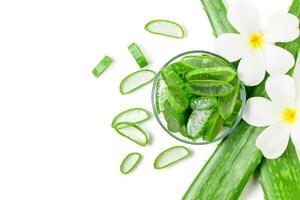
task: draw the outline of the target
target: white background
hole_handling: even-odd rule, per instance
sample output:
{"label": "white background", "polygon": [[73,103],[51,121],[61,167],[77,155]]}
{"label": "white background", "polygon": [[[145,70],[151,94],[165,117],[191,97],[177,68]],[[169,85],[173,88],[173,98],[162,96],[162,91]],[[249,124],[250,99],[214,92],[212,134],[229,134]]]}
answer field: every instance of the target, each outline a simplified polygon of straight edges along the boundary
{"label": "white background", "polygon": [[[91,200],[95,199],[165,200],[180,199],[196,175],[215,148],[217,144],[202,146],[187,146],[193,150],[193,154],[190,158],[164,170],[153,170],[153,161],[156,155],[164,149],[173,145],[181,144],[163,132],[154,118],[142,125],[149,133],[152,139],[151,146],[142,148],[116,134],[110,127],[111,120],[120,111],[133,107],[143,107],[151,110],[150,95],[151,85],[131,94],[124,96],[120,95],[118,88],[120,80],[129,73],[139,69],[126,48],[132,42],[139,44],[151,62],[149,67],[157,71],[171,57],[188,50],[200,49],[213,51],[214,36],[199,0],[68,0],[54,0],[50,1],[36,0],[10,0],[0,2],[0,200],[17,199],[37,200],[46,199],[86,199]],[[179,40],[152,35],[143,30],[144,23],[157,18],[169,19],[183,24],[187,32],[187,38]],[[119,171],[119,165],[124,156],[133,151],[140,151],[144,157],[138,168],[132,174],[124,176]],[[262,12],[263,19],[275,11],[286,11],[290,3],[290,0],[254,0],[252,1]],[[114,64],[99,78],[94,78],[91,73],[92,69],[105,54],[114,58]],[[264,199],[258,186],[253,179],[240,199]]]}

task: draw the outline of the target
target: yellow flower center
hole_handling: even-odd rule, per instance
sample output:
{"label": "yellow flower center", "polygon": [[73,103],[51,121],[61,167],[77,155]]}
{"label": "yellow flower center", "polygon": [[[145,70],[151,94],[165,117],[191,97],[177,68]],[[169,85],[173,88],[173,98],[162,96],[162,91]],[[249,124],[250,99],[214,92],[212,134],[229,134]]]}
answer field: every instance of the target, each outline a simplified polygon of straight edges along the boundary
{"label": "yellow flower center", "polygon": [[297,112],[295,108],[287,107],[282,111],[281,116],[282,120],[286,123],[289,124],[293,124],[296,120],[297,116]]}
{"label": "yellow flower center", "polygon": [[258,48],[262,46],[263,44],[263,35],[260,33],[251,33],[253,34],[249,35],[248,40],[249,45],[254,48]]}

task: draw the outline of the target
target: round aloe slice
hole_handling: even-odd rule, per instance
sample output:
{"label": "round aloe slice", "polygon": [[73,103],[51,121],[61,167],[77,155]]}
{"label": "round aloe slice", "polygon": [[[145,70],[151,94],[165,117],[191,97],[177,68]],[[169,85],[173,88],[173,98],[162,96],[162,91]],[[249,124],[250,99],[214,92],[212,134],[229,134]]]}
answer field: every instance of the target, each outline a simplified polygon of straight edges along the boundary
{"label": "round aloe slice", "polygon": [[187,133],[188,137],[192,139],[196,139],[200,137],[203,133],[209,120],[209,119],[213,112],[213,109],[210,109],[206,110],[194,110],[190,116],[187,125]]}
{"label": "round aloe slice", "polygon": [[165,150],[158,155],[154,162],[154,168],[157,169],[162,169],[171,165],[189,156],[190,155],[190,151],[188,148],[181,146],[175,146]]}
{"label": "round aloe slice", "polygon": [[133,169],[134,170],[139,163],[142,157],[143,156],[139,153],[135,152],[128,154],[123,160],[120,166],[120,169],[121,173],[126,174],[130,173]]}
{"label": "round aloe slice", "polygon": [[144,28],[149,32],[155,34],[166,36],[179,39],[184,37],[184,31],[182,27],[178,24],[175,22],[167,20],[163,20],[159,19],[161,20],[154,20],[147,23]]}
{"label": "round aloe slice", "polygon": [[213,97],[199,97],[201,98],[193,99],[190,104],[190,105],[192,109],[202,110],[211,108],[212,107],[217,104],[217,99]]}
{"label": "round aloe slice", "polygon": [[155,72],[147,69],[143,70],[141,70],[128,75],[121,81],[120,86],[120,90],[121,94],[127,94],[138,89],[139,88],[151,82],[154,78],[156,74]]}
{"label": "round aloe slice", "polygon": [[[120,113],[113,119],[112,124],[113,129],[116,125],[117,124],[123,122],[133,123],[134,124],[142,122],[150,118],[150,113],[146,110],[142,108],[133,108],[124,111]],[[120,125],[119,126],[120,128]]]}
{"label": "round aloe slice", "polygon": [[196,95],[204,96],[208,96],[215,97],[228,95],[233,89],[233,86],[227,82],[214,80],[194,80],[192,81],[188,81],[187,83],[187,87],[190,92]]}
{"label": "round aloe slice", "polygon": [[125,122],[121,122],[121,123],[116,124],[114,128],[119,134],[123,136],[137,144],[141,146],[146,146],[148,143],[148,139],[147,135],[143,129],[138,126],[134,124]]}
{"label": "round aloe slice", "polygon": [[223,81],[228,82],[232,81],[235,77],[236,76],[236,72],[231,68],[227,67],[204,67],[206,68],[197,69],[190,71],[187,73],[185,75],[186,80],[219,80]]}

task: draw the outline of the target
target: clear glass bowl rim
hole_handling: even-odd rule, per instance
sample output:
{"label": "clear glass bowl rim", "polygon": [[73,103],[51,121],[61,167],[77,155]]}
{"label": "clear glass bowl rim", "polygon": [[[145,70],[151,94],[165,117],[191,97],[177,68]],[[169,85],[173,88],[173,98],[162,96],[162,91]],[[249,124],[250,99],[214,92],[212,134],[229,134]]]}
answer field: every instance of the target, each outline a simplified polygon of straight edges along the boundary
{"label": "clear glass bowl rim", "polygon": [[[155,95],[157,82],[159,80],[160,76],[160,71],[159,71],[156,76],[153,83],[151,95],[151,102],[154,115],[156,119],[160,125],[164,130],[166,132],[171,136],[177,140],[187,144],[198,145],[204,145],[213,143],[221,140],[233,132],[233,131],[236,127],[240,121],[244,112],[246,100],[246,92],[244,84],[240,81],[240,94],[242,102],[242,105],[238,115],[232,127],[231,127],[220,136],[215,138],[213,141],[209,142],[205,141],[201,142],[196,142],[186,139],[186,140],[179,137],[175,135],[177,133],[170,132],[165,125],[164,125],[159,116],[159,113],[157,113],[156,104],[156,99]],[[180,57],[181,57],[188,54],[207,54],[220,58],[229,64],[232,68],[236,70],[234,66],[228,61],[224,58],[214,53],[208,51],[200,50],[194,50],[185,52],[179,54],[168,61],[162,68],[166,67],[167,66]]]}

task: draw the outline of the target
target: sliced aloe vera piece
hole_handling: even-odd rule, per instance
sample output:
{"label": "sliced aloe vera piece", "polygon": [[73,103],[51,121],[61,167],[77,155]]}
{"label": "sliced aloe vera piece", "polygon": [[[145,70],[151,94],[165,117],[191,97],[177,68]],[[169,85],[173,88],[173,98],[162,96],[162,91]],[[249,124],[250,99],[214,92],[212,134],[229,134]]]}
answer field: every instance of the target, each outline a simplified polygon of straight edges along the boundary
{"label": "sliced aloe vera piece", "polygon": [[190,105],[192,109],[202,110],[211,108],[217,104],[217,99],[213,97],[199,97],[201,98],[193,99],[190,104]]}
{"label": "sliced aloe vera piece", "polygon": [[204,67],[200,69],[195,69],[185,74],[186,81],[187,80],[219,80],[223,81],[228,82],[232,81],[235,77],[236,76],[236,72],[232,68],[226,67]]}
{"label": "sliced aloe vera piece", "polygon": [[180,113],[176,112],[176,111],[167,100],[166,102],[165,100],[164,105],[164,113],[163,111],[164,117],[167,123],[167,127],[169,131],[174,132],[178,132],[182,131],[182,129],[186,122],[186,118],[185,113]]}
{"label": "sliced aloe vera piece", "polygon": [[162,169],[171,165],[189,156],[190,154],[190,150],[187,148],[183,146],[176,146],[169,148],[160,153],[156,158],[154,162],[154,168],[157,169]]}
{"label": "sliced aloe vera piece", "polygon": [[[150,112],[142,108],[133,108],[126,110],[120,113],[114,118],[112,122],[112,126],[113,128],[118,124],[122,122],[126,122],[135,124],[138,123],[142,122],[150,118]],[[120,125],[119,126],[120,128]]]}
{"label": "sliced aloe vera piece", "polygon": [[111,64],[112,63],[112,59],[108,56],[105,56],[97,65],[92,71],[92,73],[93,73],[95,77],[99,77]]}
{"label": "sliced aloe vera piece", "polygon": [[194,69],[195,68],[193,68],[188,65],[184,63],[179,61],[180,62],[176,62],[169,65],[168,67],[170,67],[176,74],[181,75],[185,73]]}
{"label": "sliced aloe vera piece", "polygon": [[225,120],[230,117],[234,109],[236,103],[239,96],[240,87],[240,83],[238,79],[237,78],[231,82],[234,87],[233,89],[228,95],[220,97],[218,100],[218,106],[220,114],[224,120]]}
{"label": "sliced aloe vera piece", "polygon": [[139,66],[141,68],[142,68],[148,65],[148,61],[147,60],[143,53],[137,44],[133,43],[129,46],[128,45],[128,49],[132,55]]}
{"label": "sliced aloe vera piece", "polygon": [[120,166],[120,169],[121,173],[126,174],[130,173],[133,169],[134,170],[139,163],[142,157],[143,156],[139,153],[135,152],[128,154],[123,160]]}
{"label": "sliced aloe vera piece", "polygon": [[224,123],[225,126],[230,127],[233,125],[240,111],[242,105],[242,101],[239,99],[237,99],[235,106],[231,115],[226,120]]}
{"label": "sliced aloe vera piece", "polygon": [[163,103],[164,103],[167,98],[168,92],[167,86],[166,85],[164,81],[165,80],[159,79],[161,80],[158,80],[156,88],[156,94],[155,92],[156,98],[156,109],[159,114],[161,112],[164,111]]}
{"label": "sliced aloe vera piece", "polygon": [[226,62],[220,58],[213,56],[203,54],[205,55],[191,55],[183,57],[181,61],[186,64],[193,68],[213,67],[221,67],[219,66],[227,67],[231,68],[231,66]]}
{"label": "sliced aloe vera piece", "polygon": [[166,36],[174,38],[179,38],[179,39],[184,37],[184,31],[182,27],[177,23],[172,21],[167,20],[163,20],[159,19],[161,20],[154,20],[147,23],[144,28],[149,32],[155,34]]}
{"label": "sliced aloe vera piece", "polygon": [[206,126],[214,110],[213,109],[209,109],[207,110],[193,110],[193,111],[189,118],[187,125],[187,136],[192,139],[196,139],[200,137],[203,133]]}
{"label": "sliced aloe vera piece", "polygon": [[137,71],[131,74],[130,74],[123,79],[120,84],[120,90],[121,94],[127,94],[132,92],[149,83],[153,80],[156,74],[155,72],[151,70],[146,69],[144,70]]}
{"label": "sliced aloe vera piece", "polygon": [[203,139],[209,142],[213,141],[217,136],[218,134],[221,130],[223,126],[224,121],[220,115],[217,109],[211,115],[207,125],[205,131],[203,135]]}
{"label": "sliced aloe vera piece", "polygon": [[137,125],[131,123],[125,122],[121,122],[117,124],[116,124],[114,128],[118,133],[128,139],[141,146],[146,146],[148,143],[148,139],[147,135],[144,130]]}
{"label": "sliced aloe vera piece", "polygon": [[207,96],[215,97],[228,95],[233,89],[233,86],[230,84],[223,81],[211,80],[193,80],[187,82],[187,89],[192,93],[196,95]]}
{"label": "sliced aloe vera piece", "polygon": [[185,95],[180,89],[173,87],[169,87],[168,90],[167,100],[175,110],[175,111],[180,113],[184,112],[187,108],[189,104],[189,101]]}

